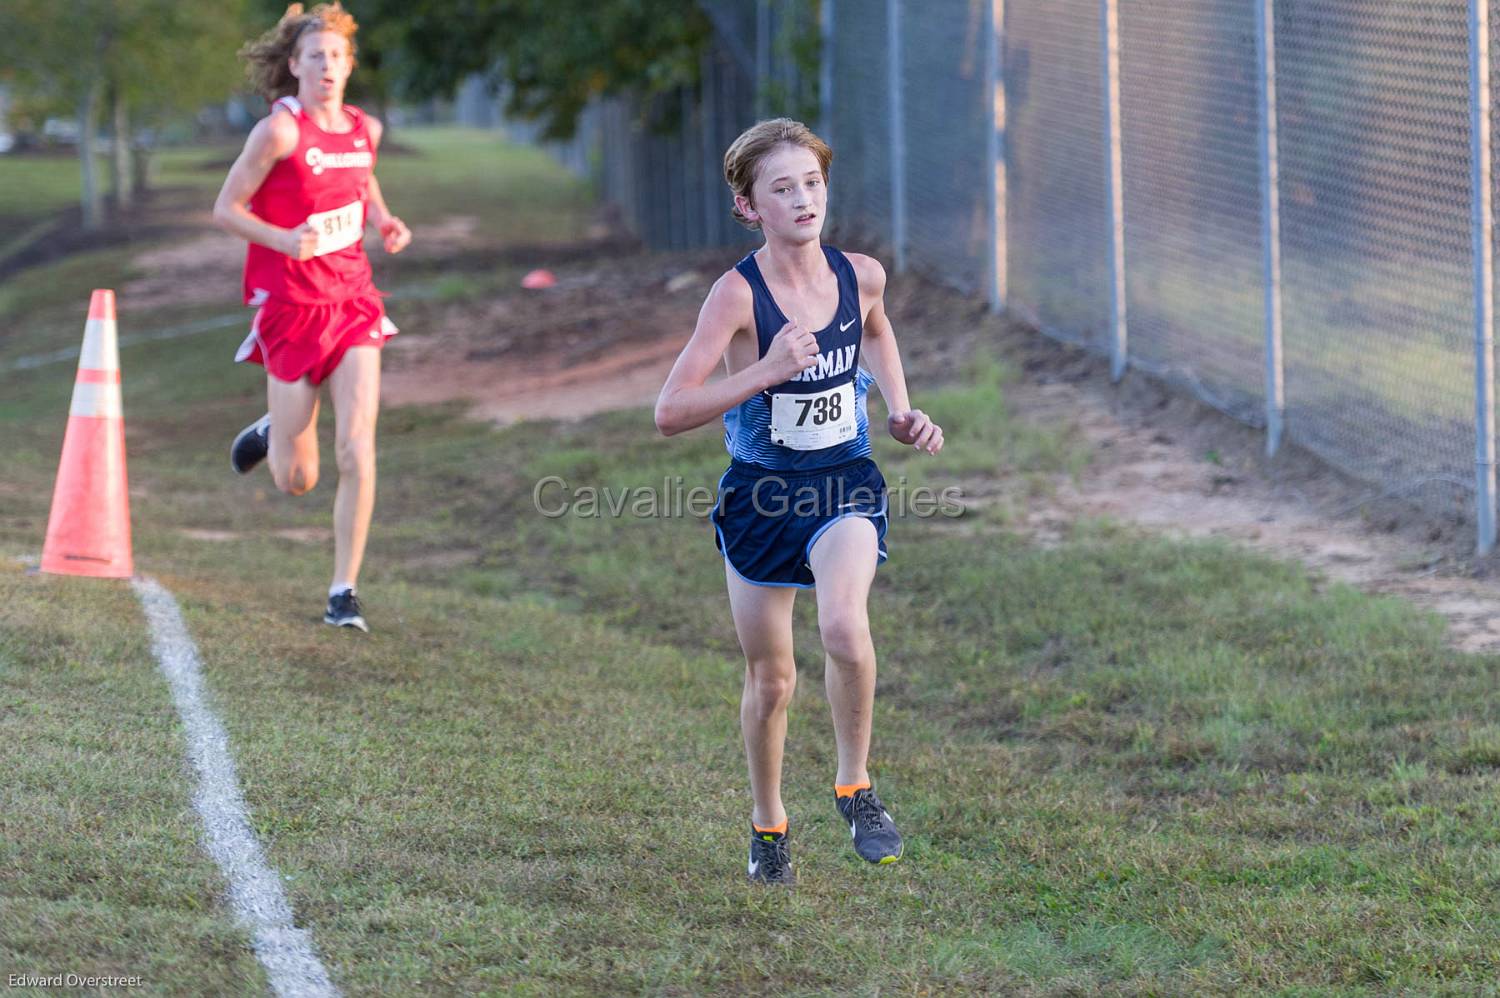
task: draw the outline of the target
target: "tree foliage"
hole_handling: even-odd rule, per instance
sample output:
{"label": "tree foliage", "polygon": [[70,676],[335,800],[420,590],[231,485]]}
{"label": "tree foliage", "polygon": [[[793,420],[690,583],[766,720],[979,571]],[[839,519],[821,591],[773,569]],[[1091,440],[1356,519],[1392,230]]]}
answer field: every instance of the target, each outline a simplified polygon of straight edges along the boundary
{"label": "tree foliage", "polygon": [[184,3],[177,0],[6,0],[0,7],[0,66],[8,67],[22,98],[56,113],[69,112],[98,80],[124,93],[137,117],[161,120],[174,114],[191,113],[207,101],[224,99],[233,88],[237,71],[233,54],[246,33],[242,0],[218,0],[214,4]]}
{"label": "tree foliage", "polygon": [[[700,55],[711,33],[708,20],[690,0],[346,0],[345,5],[360,22],[358,87],[417,99],[449,96],[468,77],[479,73],[507,95],[509,113],[544,121],[550,138],[572,134],[578,114],[592,97],[634,90],[653,95],[697,82]],[[258,0],[260,13],[272,20],[286,8],[279,0]]]}
{"label": "tree foliage", "polygon": [[[80,150],[84,180],[82,199],[86,226],[98,225],[101,212],[94,158],[94,134],[106,97],[114,104],[112,120],[118,125],[159,126],[172,116],[193,112],[205,102],[224,98],[233,86],[234,50],[244,32],[244,0],[219,0],[212,4],[180,2],[176,0],[5,0],[0,6],[0,61],[21,105],[37,116],[76,114],[80,122]],[[125,136],[117,136],[117,156],[130,145]],[[124,175],[123,165],[117,164],[117,177]]]}

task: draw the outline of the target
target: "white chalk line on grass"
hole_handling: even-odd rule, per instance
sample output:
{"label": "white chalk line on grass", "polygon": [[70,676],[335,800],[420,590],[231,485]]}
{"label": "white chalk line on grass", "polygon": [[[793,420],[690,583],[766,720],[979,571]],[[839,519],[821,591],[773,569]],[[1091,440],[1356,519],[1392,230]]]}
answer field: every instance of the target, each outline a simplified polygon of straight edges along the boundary
{"label": "white chalk line on grass", "polygon": [[[196,335],[234,326],[248,328],[253,315],[247,311],[238,312],[162,329],[119,336],[118,345],[123,348],[145,343]],[[61,349],[22,357],[6,363],[0,363],[0,374],[33,369],[78,360],[80,349],[77,345]],[[433,297],[433,293],[423,288],[396,289],[384,296],[390,300],[418,300]]]}
{"label": "white chalk line on grass", "polygon": [[288,998],[338,995],[305,930],[296,927],[277,872],[266,863],[260,846],[249,824],[246,806],[229,748],[227,731],[206,702],[199,656],[172,593],[151,578],[139,577],[131,581],[150,625],[153,651],[168,682],[185,730],[189,758],[199,780],[193,803],[204,824],[206,849],[229,881],[231,904],[238,918],[251,934],[253,947],[277,995]]}
{"label": "white chalk line on grass", "polygon": [[[236,313],[232,315],[224,315],[201,321],[144,333],[119,337],[119,346],[126,347],[141,343],[178,338],[229,327],[235,325],[248,325],[245,313]],[[76,360],[80,351],[78,345],[66,348],[20,358],[7,364],[0,364],[0,373],[33,369]]]}

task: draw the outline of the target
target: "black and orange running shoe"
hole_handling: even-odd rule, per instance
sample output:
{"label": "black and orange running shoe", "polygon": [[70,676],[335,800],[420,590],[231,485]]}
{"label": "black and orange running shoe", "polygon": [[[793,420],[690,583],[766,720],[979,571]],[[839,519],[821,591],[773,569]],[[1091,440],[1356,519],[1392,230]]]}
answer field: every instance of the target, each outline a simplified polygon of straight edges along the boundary
{"label": "black and orange running shoe", "polygon": [[796,882],[790,859],[787,831],[773,832],[756,829],[753,824],[749,850],[748,878],[751,882],[791,886]]}
{"label": "black and orange running shoe", "polygon": [[855,850],[864,859],[873,864],[889,864],[900,860],[904,847],[902,838],[886,808],[871,787],[862,787],[849,796],[835,796],[836,804],[850,830]]}

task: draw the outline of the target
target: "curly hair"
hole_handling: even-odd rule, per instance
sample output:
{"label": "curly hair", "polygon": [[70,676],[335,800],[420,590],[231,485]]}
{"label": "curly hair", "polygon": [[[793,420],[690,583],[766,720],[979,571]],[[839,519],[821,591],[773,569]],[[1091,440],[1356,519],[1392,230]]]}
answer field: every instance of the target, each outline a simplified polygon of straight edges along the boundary
{"label": "curly hair", "polygon": [[[762,162],[780,145],[791,145],[807,149],[816,157],[826,184],[834,154],[827,143],[801,122],[785,117],[760,121],[746,130],[731,144],[724,157],[724,177],[732,193],[748,199]],[[747,219],[736,205],[730,211],[737,222],[752,230],[760,230],[760,222]]]}
{"label": "curly hair", "polygon": [[246,72],[253,89],[271,102],[283,96],[296,95],[299,80],[291,74],[289,63],[296,54],[299,42],[305,34],[315,31],[332,31],[345,37],[349,41],[351,56],[357,49],[354,38],[359,26],[338,0],[330,3],[320,3],[305,13],[303,3],[291,3],[275,27],[240,48],[238,55],[246,61]]}

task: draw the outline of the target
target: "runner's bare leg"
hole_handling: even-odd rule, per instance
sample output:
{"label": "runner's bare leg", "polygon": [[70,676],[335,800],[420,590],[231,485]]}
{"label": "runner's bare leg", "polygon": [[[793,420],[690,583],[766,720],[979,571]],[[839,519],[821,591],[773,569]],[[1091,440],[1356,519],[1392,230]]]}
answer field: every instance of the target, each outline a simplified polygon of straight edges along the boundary
{"label": "runner's bare leg", "polygon": [[792,641],[792,614],[796,589],[757,586],[739,578],[726,560],[725,567],[733,620],[747,663],[741,707],[741,726],[747,757],[753,803],[752,822],[762,828],[774,828],[787,818],[780,793],[788,707],[792,699],[796,680]]}
{"label": "runner's bare leg", "polygon": [[375,435],[380,390],[381,350],[373,347],[356,347],[348,350],[329,380],[336,416],[336,458],[339,476],[334,508],[335,558],[333,581],[355,586],[362,561],[375,499],[376,480]]}
{"label": "runner's bare leg", "polygon": [[290,495],[301,495],[315,488],[319,475],[319,455],[316,428],[320,392],[305,378],[292,382],[281,381],[268,373],[267,378],[268,411],[271,417],[269,440],[268,465],[277,488]]}
{"label": "runner's bare leg", "polygon": [[876,658],[869,627],[868,598],[878,562],[878,535],[874,524],[867,518],[849,517],[830,526],[811,549],[809,561],[815,577],[819,628],[825,652],[825,685],[835,730],[838,758],[836,785],[851,785],[870,782],[867,766],[871,734],[876,672]]}

